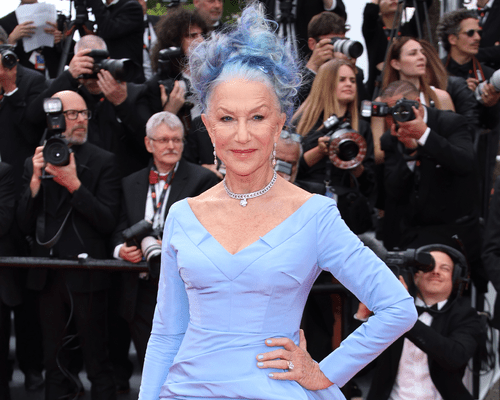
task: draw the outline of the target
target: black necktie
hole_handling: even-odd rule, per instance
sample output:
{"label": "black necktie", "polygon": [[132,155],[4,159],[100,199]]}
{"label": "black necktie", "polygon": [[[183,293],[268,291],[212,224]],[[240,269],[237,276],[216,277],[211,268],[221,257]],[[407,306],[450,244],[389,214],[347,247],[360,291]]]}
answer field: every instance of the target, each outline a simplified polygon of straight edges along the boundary
{"label": "black necktie", "polygon": [[490,9],[488,6],[484,7],[485,8],[478,7],[477,11],[479,19],[479,25],[482,27],[484,23],[484,21]]}

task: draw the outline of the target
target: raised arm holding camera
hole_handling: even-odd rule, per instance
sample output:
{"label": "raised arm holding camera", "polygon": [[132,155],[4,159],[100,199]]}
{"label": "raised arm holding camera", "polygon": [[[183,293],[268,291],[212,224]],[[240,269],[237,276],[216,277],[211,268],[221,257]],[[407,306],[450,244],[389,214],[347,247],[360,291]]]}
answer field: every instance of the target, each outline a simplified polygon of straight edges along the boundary
{"label": "raised arm holding camera", "polygon": [[[482,290],[485,283],[481,275],[480,262],[480,242],[478,178],[478,172],[470,133],[464,117],[458,114],[443,111],[420,104],[418,108],[410,104],[400,111],[400,121],[393,115],[386,116],[386,122],[391,128],[382,135],[381,146],[385,153],[385,174],[384,178],[386,193],[384,228],[384,245],[389,249],[394,248],[419,247],[423,241],[438,243],[456,234],[463,240],[472,268],[472,276],[477,287]],[[404,81],[397,81],[390,84],[382,94],[382,101],[392,108],[401,98],[420,103],[419,91],[411,83]]]}

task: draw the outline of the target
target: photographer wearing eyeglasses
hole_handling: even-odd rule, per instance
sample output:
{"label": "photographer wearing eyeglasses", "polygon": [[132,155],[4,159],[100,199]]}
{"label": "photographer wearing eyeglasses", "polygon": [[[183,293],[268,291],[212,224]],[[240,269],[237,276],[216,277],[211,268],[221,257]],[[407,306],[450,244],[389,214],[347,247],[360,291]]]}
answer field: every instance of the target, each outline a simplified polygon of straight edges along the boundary
{"label": "photographer wearing eyeglasses", "polygon": [[[74,259],[88,256],[98,259],[104,259],[108,257],[107,242],[118,220],[120,194],[119,175],[115,167],[114,155],[87,142],[88,121],[91,115],[83,98],[74,91],[64,91],[55,94],[51,100],[60,107],[55,112],[62,114],[62,135],[55,142],[57,151],[48,151],[49,142],[37,148],[33,157],[26,160],[24,176],[25,187],[18,205],[17,218],[24,234],[33,237],[32,256],[65,259]],[[46,386],[46,400],[55,400],[79,392],[80,388],[75,387],[74,380],[68,379],[70,354],[64,344],[68,337],[67,326],[71,321],[76,328],[87,373],[92,385],[92,394],[99,393],[99,399],[115,400],[116,394],[107,348],[107,300],[110,277],[110,271],[46,269],[35,268],[28,272],[27,286],[32,290],[38,291],[42,329]],[[58,158],[63,152],[67,156],[63,161]]]}
{"label": "photographer wearing eyeglasses", "polygon": [[[184,198],[197,196],[219,182],[215,174],[200,166],[191,163],[181,158],[184,146],[184,128],[179,118],[174,114],[164,111],[153,115],[149,120],[146,127],[147,135],[144,139],[147,150],[152,156],[148,167],[130,175],[122,180],[122,205],[119,222],[112,236],[112,243],[115,247],[113,257],[137,263],[143,260],[149,261],[150,273],[134,273],[126,272],[120,273],[120,285],[118,297],[118,318],[127,321],[121,323],[122,329],[128,330],[137,351],[138,360],[141,368],[143,363],[147,344],[151,330],[158,286],[159,260],[161,237],[165,220],[172,204]],[[122,346],[114,342],[112,360],[115,366],[120,360],[122,365],[115,369],[115,379],[117,384],[127,388],[132,371],[124,371],[123,364],[132,364],[128,361],[129,343],[124,341]],[[112,332],[113,337],[118,338],[124,332]]]}

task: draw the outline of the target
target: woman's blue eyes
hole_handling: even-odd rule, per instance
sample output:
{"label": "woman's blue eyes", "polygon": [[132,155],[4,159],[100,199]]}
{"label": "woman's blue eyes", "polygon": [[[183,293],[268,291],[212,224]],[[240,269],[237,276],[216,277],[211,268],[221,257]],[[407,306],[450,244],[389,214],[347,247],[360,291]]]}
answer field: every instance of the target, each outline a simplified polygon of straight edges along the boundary
{"label": "woman's blue eyes", "polygon": [[[224,122],[228,122],[233,121],[233,118],[229,116],[223,116],[222,118],[221,116],[221,121]],[[260,115],[256,115],[251,118],[254,120],[260,121],[264,119],[264,116]]]}

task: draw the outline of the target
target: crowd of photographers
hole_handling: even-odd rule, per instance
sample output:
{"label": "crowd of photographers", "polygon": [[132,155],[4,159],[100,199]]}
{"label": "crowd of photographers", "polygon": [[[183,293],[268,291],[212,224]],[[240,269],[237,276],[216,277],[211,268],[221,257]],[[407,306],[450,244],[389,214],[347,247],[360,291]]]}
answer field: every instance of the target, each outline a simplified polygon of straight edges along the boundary
{"label": "crowd of photographers", "polygon": [[[33,35],[36,27],[29,21],[18,24],[15,11],[0,19],[0,256],[28,256],[61,259],[117,259],[134,263],[148,261],[149,273],[0,267],[0,400],[10,399],[8,383],[13,369],[9,354],[11,312],[15,316],[16,358],[24,374],[26,390],[36,390],[45,385],[45,400],[53,400],[84,390],[77,376],[84,364],[92,387],[92,399],[114,399],[118,393],[128,391],[132,367],[127,353],[132,339],[142,366],[156,298],[158,247],[166,214],[172,202],[199,194],[224,177],[224,165],[214,157],[213,147],[201,119],[201,110],[190,89],[189,50],[213,31],[225,30],[222,0],[193,0],[195,11],[173,6],[163,17],[148,16],[145,0],[75,0],[77,19],[46,25],[45,32],[54,36],[54,45],[25,53],[22,40]],[[442,385],[444,370],[454,370],[453,381],[459,382],[465,366],[477,347],[479,323],[466,306],[447,299],[458,298],[469,275],[479,293],[486,292],[489,279],[499,291],[500,215],[489,206],[499,139],[500,59],[499,0],[479,0],[480,10],[459,10],[443,15],[434,31],[448,55],[441,61],[435,48],[421,37],[432,0],[418,2],[412,18],[402,18],[407,5],[395,0],[373,0],[365,5],[363,27],[369,64],[367,82],[355,59],[364,51],[362,44],[345,38],[349,29],[342,0],[262,1],[270,18],[280,22],[279,33],[292,39],[305,63],[292,126],[285,127],[276,148],[276,170],[286,179],[308,191],[335,198],[343,219],[357,235],[372,230],[391,254],[408,249],[424,249],[435,257],[435,270],[420,270],[418,274],[452,282],[437,295],[424,296],[429,284],[424,278],[409,282],[422,301],[436,299],[447,316],[435,314],[407,338],[436,363],[418,377],[443,398],[472,399],[459,385]],[[305,309],[304,330],[316,339],[309,341],[311,354],[318,360],[331,351],[331,299],[311,296]],[[373,398],[380,399],[413,391],[411,385],[395,373]],[[429,348],[420,343],[436,335],[425,330],[437,322],[441,346]],[[440,361],[458,350],[462,351],[454,364]],[[401,345],[398,352],[403,364],[412,360]],[[372,314],[361,307],[355,317],[362,321]],[[463,325],[448,316],[468,315]],[[75,43],[72,31],[77,29],[82,37]],[[20,0],[22,6],[38,0]],[[404,267],[416,260],[404,259]],[[96,22],[88,22],[88,11]]]}

